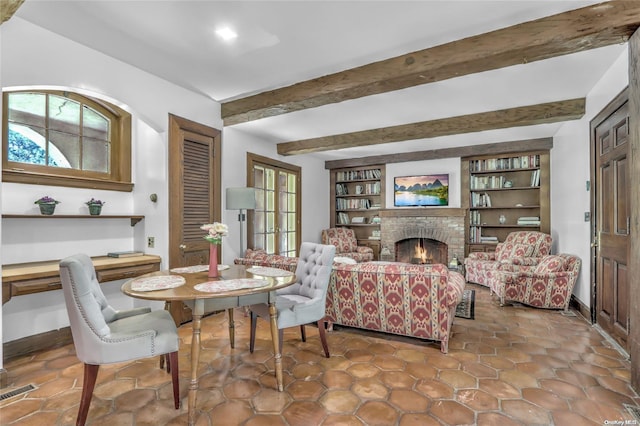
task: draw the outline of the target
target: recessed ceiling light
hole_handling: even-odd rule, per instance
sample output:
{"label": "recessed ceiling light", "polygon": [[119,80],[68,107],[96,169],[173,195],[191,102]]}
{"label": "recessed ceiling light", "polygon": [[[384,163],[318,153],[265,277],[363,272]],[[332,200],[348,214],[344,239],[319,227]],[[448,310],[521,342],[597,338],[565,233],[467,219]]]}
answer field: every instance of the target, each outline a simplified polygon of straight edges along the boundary
{"label": "recessed ceiling light", "polygon": [[226,41],[229,41],[238,37],[237,33],[228,27],[224,27],[215,31],[217,35]]}

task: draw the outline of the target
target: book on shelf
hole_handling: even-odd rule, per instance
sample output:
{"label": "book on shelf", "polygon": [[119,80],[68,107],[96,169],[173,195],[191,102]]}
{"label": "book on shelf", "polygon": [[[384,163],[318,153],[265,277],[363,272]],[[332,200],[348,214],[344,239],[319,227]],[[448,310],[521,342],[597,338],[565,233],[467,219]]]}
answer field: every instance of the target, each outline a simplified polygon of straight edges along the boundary
{"label": "book on shelf", "polygon": [[111,252],[107,253],[108,258],[109,257],[117,258],[132,257],[143,256],[145,252],[139,251],[119,251],[117,252]]}
{"label": "book on shelf", "polygon": [[480,242],[485,243],[498,243],[498,238],[494,236],[481,236],[480,238]]}
{"label": "book on shelf", "polygon": [[541,222],[539,217],[521,217],[517,219],[517,224],[520,225],[540,225]]}
{"label": "book on shelf", "polygon": [[342,225],[346,225],[350,223],[350,219],[348,214],[343,212],[339,212],[337,216],[337,223]]}
{"label": "book on shelf", "polygon": [[491,199],[488,193],[471,193],[471,206],[474,207],[491,207]]}
{"label": "book on shelf", "polygon": [[498,158],[478,160],[470,160],[470,171],[474,172],[508,170],[527,168],[539,167],[540,163],[540,155],[525,155],[523,156],[519,156],[502,158]]}
{"label": "book on shelf", "polygon": [[531,177],[531,187],[536,187],[540,185],[540,171],[539,169],[533,171]]}

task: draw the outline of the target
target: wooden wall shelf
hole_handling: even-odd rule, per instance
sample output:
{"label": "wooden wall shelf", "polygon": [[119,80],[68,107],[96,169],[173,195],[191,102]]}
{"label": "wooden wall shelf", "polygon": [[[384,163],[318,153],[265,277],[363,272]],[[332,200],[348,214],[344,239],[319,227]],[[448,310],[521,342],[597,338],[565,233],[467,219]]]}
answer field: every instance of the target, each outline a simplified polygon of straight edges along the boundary
{"label": "wooden wall shelf", "polygon": [[60,214],[56,215],[28,214],[2,214],[2,218],[15,219],[130,219],[131,223],[131,226],[135,226],[139,222],[144,219],[144,215],[70,215]]}

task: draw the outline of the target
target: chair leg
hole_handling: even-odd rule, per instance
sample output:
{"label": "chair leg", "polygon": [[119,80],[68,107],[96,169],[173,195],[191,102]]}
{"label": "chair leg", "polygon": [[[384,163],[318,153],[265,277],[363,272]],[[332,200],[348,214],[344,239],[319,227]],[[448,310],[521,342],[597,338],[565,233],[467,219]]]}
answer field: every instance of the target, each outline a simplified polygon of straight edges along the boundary
{"label": "chair leg", "polygon": [[232,349],[235,348],[235,332],[234,315],[234,311],[233,307],[228,309],[229,332],[229,336],[230,346]]}
{"label": "chair leg", "polygon": [[250,353],[254,353],[255,340],[257,321],[257,315],[252,311],[250,311]]}
{"label": "chair leg", "polygon": [[85,425],[92,396],[96,381],[99,368],[99,365],[88,364],[84,363],[84,373],[83,386],[80,405],[77,418],[76,425],[81,426]]}
{"label": "chair leg", "polygon": [[329,359],[330,355],[326,338],[326,334],[325,325],[326,321],[324,319],[320,319],[322,320],[317,321],[319,332],[320,339],[324,350],[325,356]]}
{"label": "chair leg", "polygon": [[170,368],[171,372],[174,398],[174,405],[176,409],[180,409],[180,401],[179,378],[178,355],[178,351],[167,354],[168,360],[168,371]]}
{"label": "chair leg", "polygon": [[300,326],[301,336],[301,340],[304,342],[306,342],[306,334],[305,325],[303,324],[301,325]]}

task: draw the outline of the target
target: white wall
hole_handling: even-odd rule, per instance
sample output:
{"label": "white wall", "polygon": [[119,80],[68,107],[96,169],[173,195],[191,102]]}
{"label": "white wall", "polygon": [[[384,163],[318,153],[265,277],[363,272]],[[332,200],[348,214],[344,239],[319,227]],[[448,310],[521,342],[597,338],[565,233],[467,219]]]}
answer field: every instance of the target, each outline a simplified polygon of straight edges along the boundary
{"label": "white wall", "polygon": [[[135,184],[133,193],[2,183],[0,196],[2,213],[38,213],[33,201],[43,195],[49,195],[63,201],[56,208],[57,213],[79,214],[87,211],[83,203],[93,196],[107,201],[103,214],[142,214],[146,218],[132,228],[128,220],[119,219],[81,220],[49,219],[6,219],[2,221],[2,263],[12,263],[56,259],[81,251],[91,255],[101,255],[108,251],[138,249],[161,256],[165,266],[168,260],[168,188],[167,181],[168,159],[168,113],[174,114],[222,130],[220,105],[207,98],[186,90],[17,18],[13,18],[0,27],[1,43],[0,85],[3,89],[30,86],[53,88],[69,88],[116,103],[133,114],[133,180]],[[302,166],[303,216],[302,237],[304,241],[319,241],[321,230],[329,225],[329,178],[323,162],[308,156],[282,157],[276,154],[275,146],[256,137],[231,129],[223,132],[222,188],[245,185],[247,151]],[[2,330],[2,343],[67,326],[68,322],[61,290],[13,298],[0,309],[5,325]],[[231,263],[239,250],[237,212],[222,210],[223,221],[230,226],[230,237],[223,243],[223,262]],[[102,288],[110,302],[118,309],[148,303],[123,296],[119,289],[123,281],[104,284]],[[148,236],[154,236],[156,244],[154,249],[144,247]],[[151,202],[149,196],[153,193],[158,194],[158,203]]]}
{"label": "white wall", "polygon": [[[229,127],[223,130],[223,187],[246,187],[246,158],[248,152],[267,157],[298,166],[302,168],[302,241],[319,242],[321,231],[329,226],[329,171],[324,169],[324,162],[310,155],[284,156],[278,155],[273,144],[265,141],[255,135]],[[223,241],[223,261],[232,262],[234,258],[238,256],[240,250],[239,233],[238,210],[223,210],[223,217],[225,222],[229,227],[229,232],[231,236]],[[223,193],[223,209],[225,208]]]}
{"label": "white wall", "polygon": [[563,125],[554,137],[554,147],[551,151],[551,213],[552,235],[554,242],[553,253],[573,253],[582,259],[582,270],[573,295],[589,308],[591,303],[590,282],[590,223],[584,221],[584,212],[590,212],[590,194],[586,189],[586,182],[590,180],[590,121],[628,85],[628,54],[626,50],[611,67],[588,94],[586,104],[586,112],[583,118]]}

